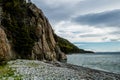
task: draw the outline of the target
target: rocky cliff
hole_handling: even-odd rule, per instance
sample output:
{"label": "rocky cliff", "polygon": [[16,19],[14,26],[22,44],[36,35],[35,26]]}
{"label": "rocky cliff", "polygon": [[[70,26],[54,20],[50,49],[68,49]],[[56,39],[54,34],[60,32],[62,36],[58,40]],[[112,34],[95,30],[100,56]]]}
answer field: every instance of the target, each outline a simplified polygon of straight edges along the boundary
{"label": "rocky cliff", "polygon": [[5,60],[16,59],[20,58],[21,59],[26,59],[43,60],[54,61],[59,60],[57,61],[62,61],[66,60],[66,55],[63,53],[76,52],[83,51],[83,50],[78,48],[66,40],[57,36],[54,32],[48,20],[44,15],[42,11],[43,10],[38,9],[35,5],[30,2],[28,3],[27,4],[25,0],[0,0],[0,61]]}
{"label": "rocky cliff", "polygon": [[34,4],[30,3],[27,3],[23,0],[1,0],[0,3],[0,41],[0,58],[1,60],[21,58],[26,59],[44,60],[54,61],[57,60],[59,61],[66,60],[66,56],[60,49],[56,42],[54,37],[54,33],[51,26],[41,10],[37,8]]}

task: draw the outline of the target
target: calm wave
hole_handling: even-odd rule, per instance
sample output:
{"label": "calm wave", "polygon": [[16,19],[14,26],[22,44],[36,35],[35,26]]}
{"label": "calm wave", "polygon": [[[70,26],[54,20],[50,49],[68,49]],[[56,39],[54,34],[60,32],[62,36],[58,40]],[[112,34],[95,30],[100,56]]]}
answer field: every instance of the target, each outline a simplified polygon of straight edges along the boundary
{"label": "calm wave", "polygon": [[115,53],[111,52],[103,53],[98,52],[100,53],[90,54],[77,54],[67,55],[68,61],[66,62],[73,64],[82,66],[91,68],[105,71],[109,72],[118,73],[120,74],[120,52]]}

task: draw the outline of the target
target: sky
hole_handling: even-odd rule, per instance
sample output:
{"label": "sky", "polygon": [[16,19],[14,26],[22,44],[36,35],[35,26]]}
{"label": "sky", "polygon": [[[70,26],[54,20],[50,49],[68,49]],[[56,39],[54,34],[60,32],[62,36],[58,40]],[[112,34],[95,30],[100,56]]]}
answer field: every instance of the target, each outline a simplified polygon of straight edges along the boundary
{"label": "sky", "polygon": [[77,46],[84,49],[88,50],[92,50],[96,52],[108,52],[106,51],[113,52],[120,51],[120,0],[32,0],[32,2],[36,4],[44,13],[45,15],[49,20],[55,33],[60,36],[68,40],[73,43]]}

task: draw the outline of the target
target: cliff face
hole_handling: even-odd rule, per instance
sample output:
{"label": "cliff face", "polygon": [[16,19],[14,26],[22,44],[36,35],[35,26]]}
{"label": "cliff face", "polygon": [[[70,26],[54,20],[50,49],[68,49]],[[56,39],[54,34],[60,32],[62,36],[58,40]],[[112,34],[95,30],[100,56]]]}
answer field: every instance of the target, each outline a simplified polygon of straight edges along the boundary
{"label": "cliff face", "polygon": [[38,59],[42,59],[53,60],[57,60],[55,59],[60,60],[66,59],[66,57],[64,53],[62,52],[61,51],[55,40],[54,36],[54,32],[53,32],[52,28],[47,19],[44,15],[42,11],[38,9],[35,5],[31,4],[29,7],[29,9],[32,13],[32,14],[36,16],[37,20],[36,18],[35,22],[31,20],[31,21],[35,23],[36,21],[37,23],[37,24],[35,32],[36,36],[38,40],[37,43],[36,41],[32,51],[32,58],[35,59],[35,58]]}
{"label": "cliff face", "polygon": [[9,60],[11,56],[10,43],[9,45],[8,40],[4,31],[1,27],[0,29],[0,61],[3,60]]}
{"label": "cliff face", "polygon": [[[22,0],[10,0],[12,1],[7,0],[3,0],[2,3],[1,7],[0,5],[1,10],[1,14],[0,19],[1,17],[0,24],[0,58],[6,59],[12,59],[13,57],[13,56],[10,55],[14,55],[14,57],[15,58],[33,59],[40,60],[46,60],[53,61],[57,60],[59,61],[66,60],[66,56],[60,49],[56,42],[54,37],[54,33],[49,22],[41,10],[37,8],[34,4],[30,3],[26,3]],[[14,51],[14,54],[13,53]]]}

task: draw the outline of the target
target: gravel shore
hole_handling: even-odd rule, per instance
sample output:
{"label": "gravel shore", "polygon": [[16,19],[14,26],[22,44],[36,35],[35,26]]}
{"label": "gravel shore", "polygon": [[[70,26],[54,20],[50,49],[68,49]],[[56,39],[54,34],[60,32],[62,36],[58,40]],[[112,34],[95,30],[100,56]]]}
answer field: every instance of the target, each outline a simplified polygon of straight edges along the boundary
{"label": "gravel shore", "polygon": [[[12,61],[8,62],[9,67],[13,70],[14,70],[14,76],[18,76],[20,77],[19,80],[120,80],[120,74],[109,73],[107,72],[91,69],[78,66],[64,63],[56,62],[50,62],[30,60],[14,60],[16,61]],[[6,77],[1,78],[4,80],[16,80],[18,80],[13,77],[9,77],[6,79]]]}

